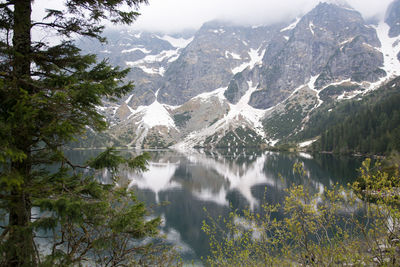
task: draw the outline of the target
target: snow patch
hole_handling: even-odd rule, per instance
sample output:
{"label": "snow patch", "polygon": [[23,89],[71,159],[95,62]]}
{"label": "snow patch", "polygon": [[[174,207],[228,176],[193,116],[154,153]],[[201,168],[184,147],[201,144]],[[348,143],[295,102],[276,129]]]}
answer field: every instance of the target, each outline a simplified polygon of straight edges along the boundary
{"label": "snow patch", "polygon": [[125,61],[126,65],[134,67],[135,66],[137,66],[141,64],[161,62],[165,60],[166,59],[170,59],[170,58],[179,54],[179,51],[177,50],[165,50],[167,51],[163,51],[159,54],[155,55],[148,55],[144,58],[140,60],[136,61]]}
{"label": "snow patch", "polygon": [[165,72],[165,68],[163,67],[155,68],[157,67],[150,67],[147,65],[151,64],[163,62],[163,61],[168,60],[168,62],[171,62],[175,60],[179,57],[179,49],[175,50],[171,50],[163,51],[159,54],[155,55],[148,55],[144,58],[140,60],[134,61],[126,61],[125,64],[130,67],[137,67],[141,69],[145,72],[149,74],[158,74],[162,76],[163,76]]}
{"label": "snow patch", "polygon": [[320,91],[316,90],[315,87],[315,83],[317,79],[320,76],[318,75],[314,75],[316,76],[312,76],[309,81],[308,86],[311,90],[315,92],[318,99],[318,103],[317,106],[315,106],[312,110],[316,109],[317,108],[322,105],[323,101],[321,99],[319,95]]}
{"label": "snow patch", "polygon": [[205,101],[211,98],[212,97],[216,96],[217,97],[221,100],[225,99],[224,98],[223,94],[227,88],[225,87],[223,88],[219,88],[215,90],[210,92],[206,92],[198,95],[193,98],[194,99],[203,99],[201,100]]}
{"label": "snow patch", "polygon": [[143,71],[147,73],[152,75],[157,74],[161,75],[162,77],[165,71],[163,67],[162,69],[162,67],[158,69],[156,68],[151,68],[144,66],[134,66],[138,68],[139,68]]}
{"label": "snow patch", "polygon": [[216,34],[222,34],[226,32],[224,29],[220,29],[216,30],[210,30],[208,31]]}
{"label": "snow patch", "polygon": [[349,43],[350,43],[354,40],[354,36],[353,38],[350,38],[344,41],[339,44],[340,48],[340,51],[343,51],[344,46]]}
{"label": "snow patch", "polygon": [[107,110],[107,107],[101,106],[96,106],[96,109],[100,111],[104,111]]}
{"label": "snow patch", "polygon": [[130,53],[136,51],[140,51],[144,53],[144,54],[148,54],[152,52],[151,51],[146,49],[147,48],[142,48],[134,47],[136,48],[126,49],[121,51],[121,53]]}
{"label": "snow patch", "polygon": [[169,113],[164,106],[165,105],[160,104],[156,99],[151,105],[145,108],[144,117],[143,115],[142,121],[145,126],[149,128],[151,128],[155,126],[165,126],[169,128],[176,128],[174,121],[171,117]]}
{"label": "snow patch", "polygon": [[312,34],[315,35],[314,29],[313,28],[315,27],[313,23],[313,22],[310,21],[309,26],[309,28]]}
{"label": "snow patch", "polygon": [[151,105],[147,106],[140,106],[135,110],[133,110],[131,115],[128,118],[128,119],[134,116],[141,116],[142,119],[137,124],[144,126],[145,129],[149,129],[156,126],[165,126],[169,128],[176,128],[174,121],[171,117],[170,114],[166,108],[166,106],[162,104],[157,101],[157,97],[159,90],[155,93],[156,99]]}
{"label": "snow patch", "polygon": [[261,120],[265,114],[265,110],[256,109],[252,107],[248,104],[250,100],[251,94],[257,90],[256,86],[253,86],[252,82],[248,82],[249,88],[243,97],[241,98],[237,104],[229,104],[230,108],[229,112],[224,119],[226,124],[233,120],[239,120],[244,119],[250,122],[256,129],[257,134],[262,135],[260,136],[265,136],[262,125]]}
{"label": "snow patch", "polygon": [[168,59],[168,63],[170,63],[176,61],[179,57],[181,55],[177,54]]}
{"label": "snow patch", "polygon": [[340,43],[339,45],[342,46],[353,41],[354,39],[354,37],[350,38]]}
{"label": "snow patch", "polygon": [[[227,114],[221,119],[216,122],[212,125],[199,131],[190,133],[183,141],[173,146],[175,149],[182,150],[188,149],[202,142],[205,138],[214,134],[221,130],[225,131],[229,129],[230,126],[236,122],[240,122],[240,125],[244,125],[243,122],[246,122],[252,126],[258,135],[264,137],[265,135],[261,121],[265,114],[265,110],[261,110],[251,107],[248,103],[253,92],[257,90],[256,86],[253,86],[252,82],[248,82],[249,88],[243,97],[239,101],[237,104],[232,104],[228,103],[230,108]],[[218,96],[220,99],[225,101],[224,92],[227,88],[220,88],[212,92],[199,95],[195,97],[206,100],[213,96]]]}
{"label": "snow patch", "polygon": [[357,83],[353,81],[352,82],[350,78],[348,78],[348,79],[336,82],[331,83],[322,88],[321,91],[327,88],[327,87],[334,86],[342,85],[344,83],[351,83],[361,85],[360,83]]}
{"label": "snow patch", "polygon": [[366,91],[356,90],[358,91],[346,92],[342,92],[344,93],[336,98],[339,100],[343,100],[352,99],[357,96],[364,93]]}
{"label": "snow patch", "polygon": [[225,57],[229,59],[229,57],[231,57],[236,60],[241,60],[241,56],[240,55],[233,52],[226,51],[225,53]]}
{"label": "snow patch", "polygon": [[126,104],[128,104],[131,100],[134,95],[135,94],[131,94],[125,101]]}
{"label": "snow patch", "polygon": [[184,48],[190,43],[193,41],[194,37],[188,38],[190,39],[179,38],[175,38],[171,36],[167,35],[163,35],[165,36],[157,36],[159,39],[164,40],[170,43],[173,47],[180,48]]}
{"label": "snow patch", "polygon": [[268,144],[269,142],[269,146],[270,144],[273,148],[280,140],[278,139],[274,139],[276,140],[269,140]]}
{"label": "snow patch", "polygon": [[292,29],[296,28],[297,24],[300,22],[301,18],[296,18],[296,20],[291,24],[287,27],[284,28],[279,31],[281,32],[286,32],[284,31],[294,30]]}
{"label": "snow patch", "polygon": [[392,77],[400,75],[400,62],[397,57],[397,55],[400,51],[400,42],[398,42],[400,39],[399,37],[391,38],[389,36],[389,31],[390,27],[382,21],[379,25],[375,27],[377,32],[378,37],[381,43],[381,47],[377,49],[382,52],[384,57],[384,64],[383,69],[387,72],[388,76],[387,78],[392,78]]}
{"label": "snow patch", "polygon": [[248,53],[248,54],[250,58],[250,61],[244,63],[239,66],[232,69],[232,73],[235,74],[236,74],[243,71],[244,70],[248,67],[253,68],[256,66],[254,65],[261,64],[262,62],[262,60],[266,51],[265,48],[262,52],[261,50],[260,52],[261,48],[257,49],[252,49],[252,47]]}
{"label": "snow patch", "polygon": [[314,140],[310,140],[299,143],[298,146],[301,148],[307,147],[308,146],[315,142],[317,139],[312,139]]}
{"label": "snow patch", "polygon": [[128,105],[127,106],[131,114],[135,112],[135,110]]}

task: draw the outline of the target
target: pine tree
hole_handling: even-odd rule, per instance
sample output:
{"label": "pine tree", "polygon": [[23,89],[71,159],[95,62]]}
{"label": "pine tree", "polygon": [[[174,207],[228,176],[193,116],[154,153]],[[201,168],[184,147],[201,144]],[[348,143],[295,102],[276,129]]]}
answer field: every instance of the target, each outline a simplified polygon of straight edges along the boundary
{"label": "pine tree", "polygon": [[[143,169],[146,162],[146,155],[126,160],[113,149],[109,149],[84,166],[76,166],[63,154],[63,147],[88,128],[100,131],[107,127],[105,120],[96,110],[96,106],[101,105],[103,98],[115,99],[132,90],[133,84],[121,82],[129,71],[109,66],[106,61],[96,63],[95,55],[82,55],[73,42],[73,37],[80,36],[95,38],[105,42],[101,35],[103,29],[102,22],[108,20],[114,23],[131,24],[139,14],[136,11],[140,4],[144,4],[147,0],[66,0],[64,8],[47,10],[47,16],[41,21],[32,21],[32,0],[8,0],[0,2],[0,194],[0,213],[3,219],[0,230],[0,266],[75,265],[86,260],[107,266],[134,263],[133,252],[142,257],[147,253],[144,247],[135,246],[131,239],[155,235],[159,219],[145,221],[146,208],[129,192],[112,184],[101,184],[94,173],[89,175],[79,170],[108,168],[116,179],[118,166],[123,165]],[[46,42],[33,40],[31,33],[36,30],[55,32],[59,35],[59,44],[52,46]],[[37,244],[38,232],[47,233],[49,248],[47,252],[39,250]],[[48,166],[58,166],[57,171],[50,172]],[[32,209],[40,210],[34,217]],[[122,7],[129,7],[129,11],[123,11]]]}

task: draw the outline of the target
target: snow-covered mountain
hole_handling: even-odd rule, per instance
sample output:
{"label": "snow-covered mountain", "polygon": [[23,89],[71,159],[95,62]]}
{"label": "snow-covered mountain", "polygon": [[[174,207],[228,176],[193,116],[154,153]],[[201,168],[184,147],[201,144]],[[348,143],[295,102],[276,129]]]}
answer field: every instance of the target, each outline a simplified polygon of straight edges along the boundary
{"label": "snow-covered mountain", "polygon": [[124,67],[131,67],[132,71],[126,79],[135,81],[135,90],[116,103],[107,103],[98,109],[106,115],[112,126],[107,133],[109,143],[134,147],[241,147],[274,144],[279,140],[303,129],[311,113],[316,112],[328,102],[360,97],[400,74],[400,0],[396,0],[389,7],[385,20],[370,26],[357,11],[342,3],[321,3],[308,13],[292,22],[266,26],[242,27],[218,21],[207,22],[196,32],[171,36],[152,33],[141,33],[127,30],[107,32],[108,44],[103,45],[81,40],[80,45],[85,52],[97,53],[100,58],[108,58],[110,63]]}

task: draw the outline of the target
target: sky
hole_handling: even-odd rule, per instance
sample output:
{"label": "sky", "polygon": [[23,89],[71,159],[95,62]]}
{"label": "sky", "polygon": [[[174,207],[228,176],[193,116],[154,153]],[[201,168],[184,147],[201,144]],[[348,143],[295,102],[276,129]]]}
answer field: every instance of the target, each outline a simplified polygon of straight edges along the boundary
{"label": "sky", "polygon": [[[168,33],[176,33],[185,30],[194,30],[199,28],[205,22],[216,19],[224,20],[241,25],[267,25],[273,23],[285,21],[289,22],[298,16],[302,15],[309,11],[321,1],[328,2],[336,2],[345,0],[149,0],[149,4],[141,6],[139,12],[142,14],[136,22],[130,27],[139,30]],[[347,3],[360,12],[366,20],[372,17],[384,17],[385,10],[392,0],[347,0]],[[61,0],[35,0],[34,16],[39,17],[44,13],[36,10],[52,7],[53,8],[58,6]]]}
{"label": "sky", "polygon": [[[139,12],[142,14],[133,26],[141,30],[160,31],[169,33],[178,32],[187,29],[198,29],[204,22],[216,19],[222,19],[239,24],[252,25],[264,25],[284,21],[291,21],[297,16],[304,14],[309,11],[318,4],[322,0],[200,0],[149,0],[149,5],[141,8]],[[368,19],[376,16],[383,17],[387,7],[393,0],[348,0],[347,3],[360,12],[364,18]],[[336,2],[339,0],[331,0],[323,2]]]}

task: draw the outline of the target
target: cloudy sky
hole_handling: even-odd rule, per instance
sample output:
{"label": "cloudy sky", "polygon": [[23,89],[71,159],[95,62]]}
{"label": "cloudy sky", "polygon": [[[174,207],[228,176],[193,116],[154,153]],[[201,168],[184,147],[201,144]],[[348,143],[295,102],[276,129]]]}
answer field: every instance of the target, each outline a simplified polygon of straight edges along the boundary
{"label": "cloudy sky", "polygon": [[[206,21],[219,18],[242,24],[258,25],[271,23],[286,20],[291,20],[297,16],[306,13],[323,0],[200,0],[149,0],[149,5],[141,7],[140,11],[142,15],[134,25],[135,28],[155,31],[174,32],[186,29],[194,29],[198,28]],[[370,18],[374,16],[378,16],[383,17],[385,10],[392,0],[348,0],[347,2],[353,7],[362,13],[365,18]],[[343,0],[331,0],[328,2],[337,2]]]}
{"label": "cloudy sky", "polygon": [[[342,2],[345,0],[149,0],[149,5],[142,6],[140,10],[141,15],[136,23],[131,27],[141,30],[145,30],[169,33],[178,32],[187,29],[198,29],[204,22],[216,19],[221,19],[230,21],[238,24],[257,25],[263,25],[283,21],[290,21],[297,16],[304,14],[310,10],[321,1],[328,2]],[[370,18],[376,16],[383,17],[386,9],[392,0],[347,0],[348,3],[363,14],[364,18]],[[56,8],[62,0],[36,0],[35,3],[38,11],[42,8]],[[36,11],[36,18],[44,13]]]}

